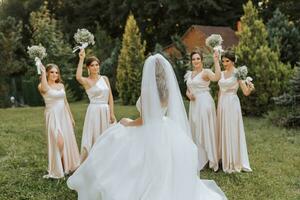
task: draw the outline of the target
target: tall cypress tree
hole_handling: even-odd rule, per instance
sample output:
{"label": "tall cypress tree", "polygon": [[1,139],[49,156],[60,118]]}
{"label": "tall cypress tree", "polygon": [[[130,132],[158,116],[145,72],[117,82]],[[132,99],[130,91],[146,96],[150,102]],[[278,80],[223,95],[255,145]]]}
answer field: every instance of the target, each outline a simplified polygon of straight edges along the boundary
{"label": "tall cypress tree", "polygon": [[117,77],[117,84],[116,84],[118,92],[123,104],[127,105],[130,104],[135,104],[140,94],[141,80],[142,69],[144,61],[145,56],[144,55],[145,51],[146,43],[141,41],[141,34],[138,27],[133,15],[131,13],[126,21],[125,31],[123,35],[122,46],[118,60]]}
{"label": "tall cypress tree", "polygon": [[291,71],[290,66],[282,63],[279,59],[279,52],[270,50],[267,39],[268,35],[266,27],[261,19],[259,18],[257,9],[253,5],[251,1],[248,2],[244,7],[244,14],[241,19],[242,29],[238,34],[240,40],[238,45],[236,48],[236,53],[238,57],[239,64],[243,64],[247,65],[250,76],[253,77],[256,90],[253,94],[245,98],[241,98],[242,103],[242,107],[245,113],[256,115],[261,115],[274,106],[274,104],[271,98],[283,93],[287,88],[288,79]]}

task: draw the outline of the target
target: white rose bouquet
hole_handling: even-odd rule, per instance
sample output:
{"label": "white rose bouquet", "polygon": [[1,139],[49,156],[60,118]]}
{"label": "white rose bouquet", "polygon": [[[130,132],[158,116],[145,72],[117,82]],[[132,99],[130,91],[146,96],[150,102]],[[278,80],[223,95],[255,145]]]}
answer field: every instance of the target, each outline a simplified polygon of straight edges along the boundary
{"label": "white rose bouquet", "polygon": [[29,57],[35,60],[35,66],[36,64],[38,74],[42,74],[41,73],[40,67],[42,64],[41,60],[45,58],[47,56],[46,49],[40,44],[38,45],[34,45],[30,47],[27,47],[27,52],[29,55]]}
{"label": "white rose bouquet", "polygon": [[251,77],[247,76],[248,72],[248,70],[246,66],[244,65],[245,66],[238,67],[235,73],[236,78],[239,80],[244,80],[248,85],[251,81],[252,82],[253,79]]}
{"label": "white rose bouquet", "polygon": [[94,35],[91,33],[86,29],[78,29],[76,33],[74,34],[74,38],[77,44],[80,44],[80,46],[77,46],[73,48],[73,53],[80,49],[84,49],[89,45],[94,45],[95,43],[94,39]]}
{"label": "white rose bouquet", "polygon": [[222,47],[223,40],[221,36],[222,35],[217,34],[213,34],[211,35],[207,38],[206,39],[205,43],[209,48],[215,50],[213,51],[218,51],[218,52],[221,57],[221,53],[224,51]]}

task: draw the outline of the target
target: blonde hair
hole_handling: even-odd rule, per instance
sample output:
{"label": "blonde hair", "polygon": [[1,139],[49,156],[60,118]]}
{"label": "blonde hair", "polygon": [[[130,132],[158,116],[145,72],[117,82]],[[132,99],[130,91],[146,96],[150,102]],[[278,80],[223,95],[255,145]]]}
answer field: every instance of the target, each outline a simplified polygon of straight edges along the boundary
{"label": "blonde hair", "polygon": [[161,104],[165,105],[166,103],[167,105],[169,94],[168,88],[167,86],[166,73],[161,64],[157,59],[156,62],[155,69],[156,83],[160,100]]}
{"label": "blonde hair", "polygon": [[46,72],[48,73],[52,68],[56,68],[58,72],[58,79],[54,82],[59,83],[63,83],[62,79],[61,78],[60,70],[58,66],[56,64],[50,63],[51,64],[47,64],[46,67]]}

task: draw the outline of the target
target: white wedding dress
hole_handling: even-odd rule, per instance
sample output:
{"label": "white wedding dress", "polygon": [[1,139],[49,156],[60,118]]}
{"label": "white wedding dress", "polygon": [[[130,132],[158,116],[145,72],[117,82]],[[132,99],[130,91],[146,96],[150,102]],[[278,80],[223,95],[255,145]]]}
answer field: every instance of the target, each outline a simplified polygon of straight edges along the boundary
{"label": "white wedding dress", "polygon": [[[141,97],[137,104],[143,120],[143,125],[138,127],[128,127],[118,124],[108,129],[102,134],[94,145],[87,159],[67,181],[68,186],[78,192],[78,199],[83,200],[217,200],[226,199],[224,194],[214,181],[204,180],[200,180],[197,174],[197,168],[198,162],[196,145],[192,141],[187,118],[182,99],[172,67],[168,61],[159,54],[150,57],[145,61],[142,84]],[[158,68],[163,71],[164,78],[166,83],[164,88],[168,95],[168,101],[165,106],[161,106],[160,96],[156,83],[158,77],[155,71]]]}

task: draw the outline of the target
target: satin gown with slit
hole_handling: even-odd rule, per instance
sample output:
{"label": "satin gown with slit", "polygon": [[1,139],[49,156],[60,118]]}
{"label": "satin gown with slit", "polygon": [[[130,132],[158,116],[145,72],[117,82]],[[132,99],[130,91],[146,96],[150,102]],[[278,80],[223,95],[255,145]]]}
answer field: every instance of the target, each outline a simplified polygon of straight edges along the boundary
{"label": "satin gown with slit", "polygon": [[209,89],[210,81],[203,80],[202,76],[205,69],[193,77],[192,76],[192,72],[189,70],[185,76],[187,86],[192,93],[195,97],[195,101],[190,101],[189,112],[189,120],[192,133],[193,139],[198,148],[199,170],[204,169],[202,168],[209,162],[209,167],[216,171],[217,171],[219,166],[218,163],[219,159],[218,150],[217,127],[216,126],[216,110],[214,101],[210,93],[210,87]]}
{"label": "satin gown with slit", "polygon": [[[86,90],[88,97],[90,102],[87,109],[84,122],[82,138],[81,147],[81,151],[82,155],[84,150],[88,154],[97,139],[102,133],[105,130],[109,127],[110,123],[110,114],[108,102],[109,98],[109,88],[106,83],[102,75],[99,80],[90,88]],[[84,159],[86,158],[81,158]]]}
{"label": "satin gown with slit", "polygon": [[[48,140],[48,175],[43,176],[46,178],[61,178],[65,176],[63,175],[74,171],[80,164],[80,158],[73,127],[70,115],[65,104],[65,92],[63,88],[59,90],[50,88],[47,92],[42,95],[44,99],[45,103],[45,113],[44,111],[45,119],[46,129]],[[63,140],[63,148],[59,150],[58,141],[59,138]]]}
{"label": "satin gown with slit", "polygon": [[238,79],[234,76],[227,78],[224,77],[224,72],[222,72],[221,77],[218,83],[219,84],[220,92],[217,111],[218,131],[220,138],[220,148],[222,163],[223,171],[228,173],[245,171],[248,172],[252,171],[250,167],[248,156],[246,140],[241,109],[240,102],[237,93],[239,86]]}
{"label": "satin gown with slit", "polygon": [[[197,154],[197,147],[182,129],[168,117],[164,117],[163,120],[154,121],[150,122],[146,125],[135,127],[125,127],[120,124],[116,124],[105,131],[98,139],[91,150],[89,155],[86,160],[67,181],[68,187],[77,191],[79,200],[185,200],[223,200],[227,198],[214,181],[206,180],[199,180],[197,173],[197,167],[198,163]],[[139,111],[142,109],[138,106]]]}

